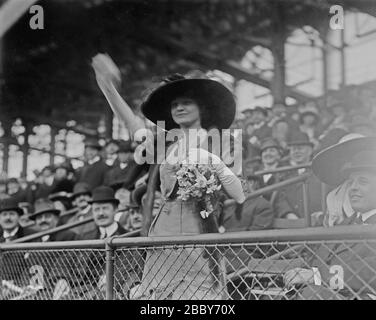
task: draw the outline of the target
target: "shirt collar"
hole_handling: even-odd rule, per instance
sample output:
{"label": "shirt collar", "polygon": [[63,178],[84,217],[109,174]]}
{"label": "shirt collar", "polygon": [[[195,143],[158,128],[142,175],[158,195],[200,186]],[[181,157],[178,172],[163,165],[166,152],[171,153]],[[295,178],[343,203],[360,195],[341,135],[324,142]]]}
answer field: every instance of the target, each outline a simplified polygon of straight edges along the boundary
{"label": "shirt collar", "polygon": [[5,239],[8,238],[15,236],[19,229],[19,227],[17,227],[14,229],[10,232],[9,232],[6,230],[3,231],[3,236]]}
{"label": "shirt collar", "polygon": [[111,225],[104,228],[103,227],[99,227],[100,233],[102,240],[105,237],[109,237],[113,235],[117,230],[118,229],[118,225],[117,222],[113,222]]}
{"label": "shirt collar", "polygon": [[97,156],[93,159],[88,161],[88,164],[91,165],[99,161],[101,159],[99,158],[101,157]]}
{"label": "shirt collar", "polygon": [[367,220],[376,214],[376,209],[372,209],[374,210],[371,210],[367,212],[360,214],[361,218],[364,223],[366,223]]}
{"label": "shirt collar", "polygon": [[126,168],[128,164],[126,163],[120,163],[120,167],[122,170]]}
{"label": "shirt collar", "polygon": [[258,129],[262,127],[265,123],[265,121],[261,121],[260,123],[254,124],[254,129]]}
{"label": "shirt collar", "polygon": [[115,157],[111,157],[107,159],[106,160],[106,164],[109,166],[113,166],[115,162],[117,159],[116,154]]}

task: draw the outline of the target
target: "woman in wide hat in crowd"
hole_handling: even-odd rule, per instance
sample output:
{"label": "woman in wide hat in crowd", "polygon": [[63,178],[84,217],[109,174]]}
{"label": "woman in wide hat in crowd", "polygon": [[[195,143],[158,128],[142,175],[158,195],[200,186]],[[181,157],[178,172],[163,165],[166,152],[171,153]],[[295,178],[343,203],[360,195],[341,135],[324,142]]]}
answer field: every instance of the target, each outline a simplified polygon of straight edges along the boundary
{"label": "woman in wide hat in crowd", "polygon": [[[176,176],[179,166],[170,162],[169,157],[175,154],[180,146],[187,146],[183,153],[177,153],[184,158],[195,157],[192,153],[198,150],[202,150],[200,145],[193,145],[187,138],[189,129],[195,129],[203,136],[207,135],[207,130],[214,127],[220,129],[229,128],[235,116],[235,103],[232,93],[219,82],[202,77],[187,78],[182,76],[174,76],[166,80],[158,87],[152,91],[142,105],[142,111],[146,118],[155,123],[160,120],[165,122],[165,130],[180,129],[181,134],[178,141],[167,146],[166,160],[161,162],[160,168],[161,190],[165,200],[149,231],[149,236],[172,236],[201,234],[206,231],[204,219],[200,215],[200,210],[196,200],[183,201],[176,198],[177,181]],[[198,248],[194,250],[186,249],[154,249],[149,252],[145,265],[142,281],[134,296],[159,299],[219,299],[226,298],[226,292],[223,281],[223,273],[211,270],[220,270],[220,261],[207,254],[204,249]],[[131,109],[121,97],[115,87],[120,81],[120,73],[109,57],[99,54],[92,60],[98,84],[115,113],[122,119],[133,135],[140,127]],[[239,203],[244,202],[245,197],[239,180],[224,163],[211,153],[205,152],[199,154],[211,158],[221,183],[226,192]],[[146,147],[146,152],[151,152],[152,148]]]}

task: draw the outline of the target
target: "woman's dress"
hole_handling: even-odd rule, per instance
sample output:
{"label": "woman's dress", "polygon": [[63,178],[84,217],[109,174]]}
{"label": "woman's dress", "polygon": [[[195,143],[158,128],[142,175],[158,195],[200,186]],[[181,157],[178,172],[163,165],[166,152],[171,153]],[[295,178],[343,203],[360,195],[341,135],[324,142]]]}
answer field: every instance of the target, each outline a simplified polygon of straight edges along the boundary
{"label": "woman's dress", "polygon": [[[134,298],[155,299],[159,300],[170,299],[176,300],[181,299],[187,300],[192,299],[227,299],[227,293],[224,281],[224,270],[222,262],[211,250],[200,246],[166,247],[160,248],[154,247],[149,249],[146,260],[141,283],[135,292]],[[149,233],[150,237],[165,236],[196,235],[203,233],[203,223],[196,200],[183,201],[176,198],[177,182],[175,175],[180,166],[166,162],[160,165],[161,192],[165,200],[150,228]],[[244,196],[241,187],[241,183],[222,162],[215,167],[224,189],[237,200],[241,202]]]}

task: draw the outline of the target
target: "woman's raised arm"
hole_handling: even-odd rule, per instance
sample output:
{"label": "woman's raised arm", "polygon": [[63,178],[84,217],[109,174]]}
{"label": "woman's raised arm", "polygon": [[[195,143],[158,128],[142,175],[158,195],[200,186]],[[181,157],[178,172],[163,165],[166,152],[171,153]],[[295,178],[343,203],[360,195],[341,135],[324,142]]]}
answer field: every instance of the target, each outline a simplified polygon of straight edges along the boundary
{"label": "woman's raised arm", "polygon": [[144,126],[140,118],[136,116],[129,106],[120,95],[116,88],[120,84],[121,80],[120,71],[110,57],[106,54],[97,54],[92,60],[92,66],[95,72],[97,83],[106,98],[114,113],[122,120],[132,136],[132,138],[137,130],[144,128]]}

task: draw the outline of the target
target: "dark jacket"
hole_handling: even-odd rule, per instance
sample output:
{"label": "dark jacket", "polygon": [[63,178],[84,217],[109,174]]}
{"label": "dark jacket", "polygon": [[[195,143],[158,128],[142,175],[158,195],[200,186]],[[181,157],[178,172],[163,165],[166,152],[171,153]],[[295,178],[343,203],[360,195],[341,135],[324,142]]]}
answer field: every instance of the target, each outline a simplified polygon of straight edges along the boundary
{"label": "dark jacket", "polygon": [[[309,294],[314,297],[323,297],[329,292],[332,296],[335,291],[349,299],[356,299],[358,294],[363,298],[367,298],[367,293],[376,294],[376,280],[375,276],[376,270],[376,244],[372,242],[341,242],[333,244],[327,243],[324,245],[318,245],[318,248],[314,249],[315,254],[315,258],[312,263],[312,267],[317,267],[320,273],[322,282],[322,286],[313,286],[313,293],[309,290],[312,286],[308,286],[303,292],[303,296],[308,296]],[[330,288],[330,281],[334,275],[330,268],[334,266],[340,266],[343,270],[343,276],[344,288],[338,292]],[[376,216],[372,215],[365,223],[376,225]],[[349,219],[348,224],[360,224],[354,219]]]}
{"label": "dark jacket", "polygon": [[[116,292],[120,294],[122,298],[127,298],[127,294],[132,287],[138,282],[140,282],[142,277],[143,263],[145,258],[145,254],[144,250],[135,250],[129,251],[126,249],[119,249],[119,254],[115,261],[115,280],[116,278],[115,286]],[[98,287],[98,281],[105,273],[105,256],[104,252],[97,251],[87,255],[81,260],[81,264],[86,266],[85,279],[84,281],[86,286],[93,288],[90,293],[91,296],[97,299],[104,299],[105,295],[104,291]],[[98,226],[96,229],[85,233],[82,238],[85,240],[91,240],[100,239],[100,232]],[[127,230],[123,228],[118,224],[118,229],[112,236],[116,236],[124,234],[128,232]]]}
{"label": "dark jacket", "polygon": [[[293,211],[299,218],[304,218],[303,186],[303,181],[286,187],[282,189],[286,200]],[[315,177],[310,169],[306,169],[305,173],[306,172],[311,174],[307,180],[308,194],[308,206],[310,214],[317,212],[322,210],[321,199],[321,182]],[[283,180],[299,176],[298,170],[292,170],[284,174]],[[280,219],[284,217],[279,215]]]}
{"label": "dark jacket", "polygon": [[[24,228],[20,226],[17,232],[14,236],[9,239],[10,241],[14,241],[15,240],[32,234],[36,232],[28,228]],[[0,243],[4,243],[5,241],[5,239],[3,235],[3,230],[1,230],[0,241]]]}
{"label": "dark jacket", "polygon": [[89,164],[85,164],[80,170],[78,176],[79,174],[78,182],[85,182],[89,184],[91,188],[92,189],[93,189],[101,185],[103,185],[106,172],[110,169],[109,168],[105,162],[101,158],[100,160],[90,165]]}
{"label": "dark jacket", "polygon": [[[81,239],[84,240],[91,240],[100,239],[100,232],[99,227],[96,227],[92,229],[85,232],[81,235]],[[112,235],[115,236],[121,235],[128,232],[127,230],[122,227],[118,222],[118,228],[114,234]]]}
{"label": "dark jacket", "polygon": [[[64,230],[50,235],[48,242],[63,241],[71,241],[80,240],[80,237],[74,232],[70,230]],[[33,240],[33,242],[42,242],[42,239],[40,238],[36,238],[38,239]]]}
{"label": "dark jacket", "polygon": [[259,197],[255,199],[246,200],[243,205],[241,213],[241,218],[239,221],[235,216],[235,204],[223,209],[224,213],[223,224],[227,232],[257,230],[270,229],[273,224],[274,215],[270,203],[262,197]]}
{"label": "dark jacket", "polygon": [[119,161],[115,161],[113,166],[105,175],[104,181],[104,185],[111,186],[120,186],[129,190],[134,188],[134,185],[138,178],[146,172],[146,166],[142,165],[138,165],[134,160],[130,160],[124,169],[121,169]]}

